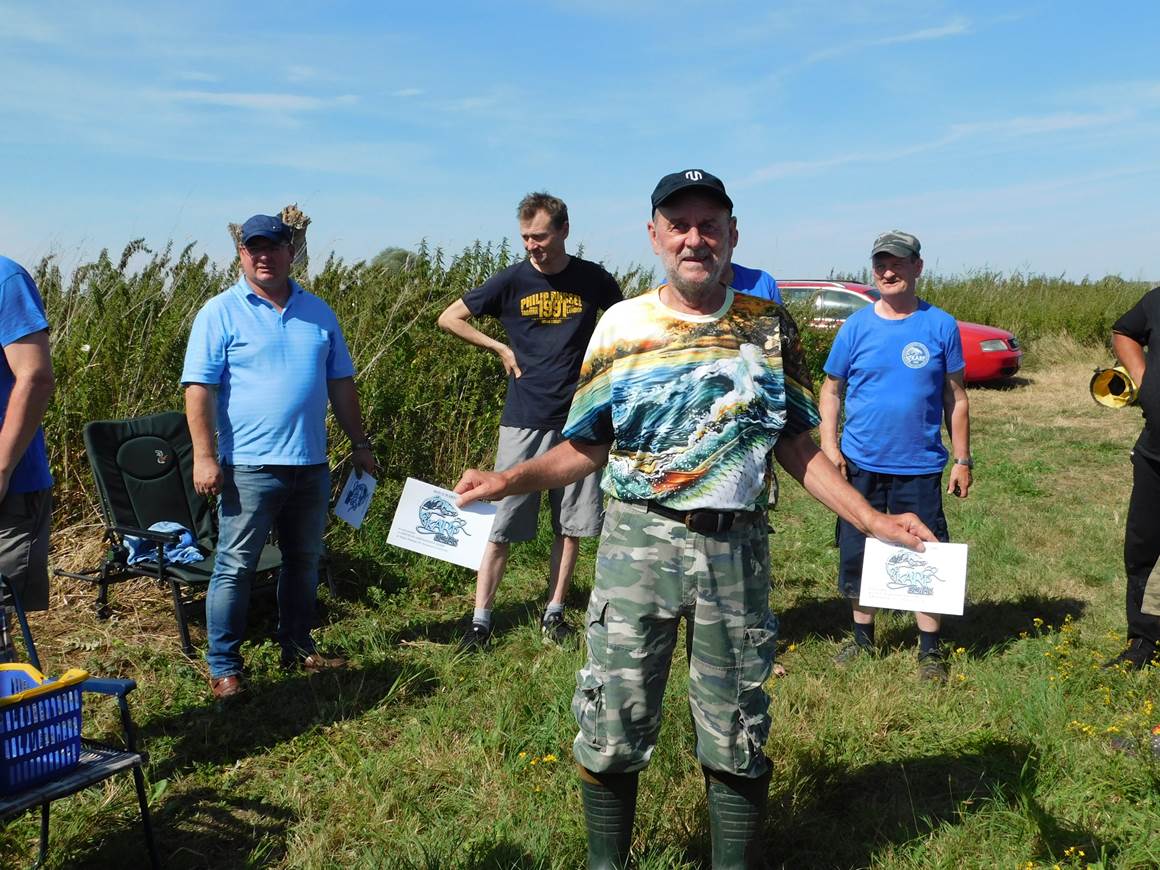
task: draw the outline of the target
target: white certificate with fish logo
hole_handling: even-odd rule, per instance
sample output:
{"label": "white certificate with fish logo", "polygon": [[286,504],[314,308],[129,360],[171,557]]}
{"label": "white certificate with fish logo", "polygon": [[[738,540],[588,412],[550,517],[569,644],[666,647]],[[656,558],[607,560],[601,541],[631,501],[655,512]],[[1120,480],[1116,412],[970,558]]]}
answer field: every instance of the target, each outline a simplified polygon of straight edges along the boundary
{"label": "white certificate with fish logo", "polygon": [[960,543],[924,542],[924,552],[920,553],[900,546],[889,545],[869,536],[866,542],[859,605],[871,607],[955,615],[962,615],[965,600],[968,545]]}
{"label": "white certificate with fish logo", "polygon": [[387,539],[390,544],[478,571],[495,518],[496,503],[475,502],[463,508],[456,507],[458,495],[452,491],[411,478],[407,478]]}

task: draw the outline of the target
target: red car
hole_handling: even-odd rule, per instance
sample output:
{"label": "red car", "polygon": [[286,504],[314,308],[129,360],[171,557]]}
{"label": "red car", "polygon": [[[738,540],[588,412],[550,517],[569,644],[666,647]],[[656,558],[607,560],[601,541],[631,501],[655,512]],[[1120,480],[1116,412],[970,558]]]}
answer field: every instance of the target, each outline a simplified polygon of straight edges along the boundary
{"label": "red car", "polygon": [[[994,327],[962,321],[958,321],[965,362],[965,381],[970,382],[981,382],[1012,377],[1019,371],[1022,355],[1020,344],[1012,333]],[[813,297],[816,315],[811,322],[813,326],[840,326],[850,315],[880,298],[880,292],[874,287],[858,283],[802,280],[777,281],[785,302],[805,302]]]}

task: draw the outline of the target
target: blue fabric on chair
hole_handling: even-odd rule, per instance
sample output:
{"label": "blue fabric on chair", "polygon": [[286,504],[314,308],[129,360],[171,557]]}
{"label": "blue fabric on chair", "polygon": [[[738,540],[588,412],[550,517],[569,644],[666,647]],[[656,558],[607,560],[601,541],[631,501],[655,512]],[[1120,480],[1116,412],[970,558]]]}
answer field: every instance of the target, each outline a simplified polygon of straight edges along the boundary
{"label": "blue fabric on chair", "polygon": [[[189,564],[200,562],[205,556],[197,546],[193,533],[177,522],[161,521],[148,526],[148,530],[163,533],[181,534],[181,538],[176,544],[164,544],[163,551],[165,561],[171,564]],[[131,535],[125,535],[124,542],[129,553],[127,561],[130,565],[148,561],[155,561],[157,557],[157,546],[155,542]]]}

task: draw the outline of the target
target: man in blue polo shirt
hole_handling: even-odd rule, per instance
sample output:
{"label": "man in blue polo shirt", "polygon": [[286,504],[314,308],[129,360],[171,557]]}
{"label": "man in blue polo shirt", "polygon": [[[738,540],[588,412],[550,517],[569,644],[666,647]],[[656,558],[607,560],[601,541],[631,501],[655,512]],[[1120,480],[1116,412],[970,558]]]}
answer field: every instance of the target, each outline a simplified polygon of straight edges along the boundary
{"label": "man in blue polo shirt", "polygon": [[[966,499],[972,482],[968,398],[964,385],[964,361],[956,319],[917,296],[916,288],[923,266],[917,237],[897,230],[879,235],[872,248],[872,270],[881,299],[849,317],[837,334],[824,368],[826,375],[819,400],[821,449],[874,508],[891,513],[914,512],[943,543],[949,539],[942,501],[942,473],[949,457],[940,435],[943,422],[949,427],[953,456],[947,492]],[[841,666],[873,651],[875,609],[858,604],[866,535],[845,520],[839,520],[839,590],[852,604],[853,636],[836,655],[835,662]],[[919,635],[919,677],[928,682],[945,683],[948,675],[940,646],[940,615],[935,613],[916,612]],[[838,434],[843,388],[845,392],[845,423],[839,445]]]}
{"label": "man in blue polo shirt", "polygon": [[207,596],[208,661],[214,698],[225,699],[243,692],[241,645],[245,630],[251,582],[261,550],[272,528],[276,528],[283,561],[277,587],[279,640],[284,668],[301,667],[312,672],[346,665],[343,659],[325,657],[316,650],[310,634],[314,622],[318,568],[330,492],[325,423],[328,403],[352,444],[354,466],[359,473],[373,471],[376,465],[364,429],[353,379],[354,367],[335,314],[325,303],[289,278],[293,255],[291,230],[277,217],[254,215],[242,225],[239,253],[243,277],[233,286],[208,301],[195,318],[186,353],[182,379],[194,453],[194,488],[200,493],[218,495],[219,535],[215,565]]}
{"label": "man in blue polo shirt", "polygon": [[[51,504],[50,488],[52,483],[41,422],[53,391],[54,383],[44,307],[36,287],[27,271],[10,259],[0,256],[0,397],[0,572],[12,583],[26,609],[43,610],[48,608],[47,552]],[[0,661],[7,660],[8,646],[4,612],[0,611]]]}

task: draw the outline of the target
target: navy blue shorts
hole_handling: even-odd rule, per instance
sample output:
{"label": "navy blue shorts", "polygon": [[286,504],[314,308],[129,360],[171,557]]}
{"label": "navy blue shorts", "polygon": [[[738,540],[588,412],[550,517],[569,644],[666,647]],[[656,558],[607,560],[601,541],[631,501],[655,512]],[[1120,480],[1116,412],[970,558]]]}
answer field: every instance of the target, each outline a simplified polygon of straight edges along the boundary
{"label": "navy blue shorts", "polygon": [[[940,541],[949,542],[949,536],[942,503],[942,473],[914,475],[885,474],[859,468],[853,461],[846,457],[847,475],[850,483],[877,510],[892,514],[911,512],[917,515]],[[838,583],[840,594],[857,601],[860,592],[861,576],[866,536],[847,521],[838,519],[838,542],[840,557]]]}

